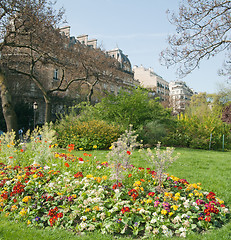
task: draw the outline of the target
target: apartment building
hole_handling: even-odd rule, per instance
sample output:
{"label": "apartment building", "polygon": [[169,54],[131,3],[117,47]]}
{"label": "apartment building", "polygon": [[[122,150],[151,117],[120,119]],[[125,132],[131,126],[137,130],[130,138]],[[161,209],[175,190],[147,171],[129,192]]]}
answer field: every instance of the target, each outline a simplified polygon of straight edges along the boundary
{"label": "apartment building", "polygon": [[160,97],[163,100],[168,100],[169,96],[169,83],[156,73],[154,71],[152,68],[146,68],[141,65],[139,68],[136,64],[133,68],[134,75],[134,79],[139,81],[140,85],[144,88],[148,89],[154,93],[155,93],[155,95]]}
{"label": "apartment building", "polygon": [[194,90],[188,87],[185,82],[181,81],[172,81],[169,83],[170,97],[170,105],[173,109],[173,112],[176,114],[180,113],[185,111],[185,107],[189,104],[192,95],[195,94]]}

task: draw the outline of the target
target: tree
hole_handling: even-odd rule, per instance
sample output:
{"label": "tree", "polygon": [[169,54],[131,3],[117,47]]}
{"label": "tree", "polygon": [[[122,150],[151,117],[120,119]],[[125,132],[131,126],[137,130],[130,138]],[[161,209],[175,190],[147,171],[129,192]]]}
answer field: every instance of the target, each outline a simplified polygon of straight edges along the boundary
{"label": "tree", "polygon": [[[43,31],[44,36],[55,37],[54,35],[57,35],[57,31],[49,31],[61,20],[63,12],[59,11],[56,15],[52,9],[53,3],[48,4],[46,0],[2,0],[0,4],[0,23],[1,27],[0,34],[0,52],[1,56],[0,63],[0,78],[1,96],[3,112],[8,131],[13,130],[17,131],[17,118],[11,102],[11,95],[9,91],[9,81],[5,76],[5,72],[9,70],[12,65],[16,66],[13,70],[17,70],[19,64],[26,62],[29,65],[28,57],[31,53],[36,53],[37,47],[42,45],[43,41],[41,31]],[[20,72],[31,77],[32,73]],[[35,54],[34,55],[33,62],[39,61],[35,58]],[[43,43],[43,47],[49,48],[50,45],[46,46]],[[36,81],[37,85],[40,86],[40,82]],[[34,67],[30,65],[30,70]]]}
{"label": "tree", "polygon": [[[94,88],[94,86],[98,81],[113,78],[113,71],[118,77],[118,65],[115,60],[108,57],[99,49],[92,49],[77,42],[71,42],[71,39],[60,32],[59,26],[61,25],[63,13],[62,9],[56,13],[53,8],[53,4],[45,0],[24,0],[22,1],[12,0],[10,1],[2,1],[0,6],[4,16],[1,18],[3,27],[1,34],[2,38],[1,47],[1,54],[2,56],[0,64],[12,72],[25,76],[29,79],[34,82],[43,95],[46,104],[45,121],[49,123],[51,112],[51,100],[54,93],[60,92],[64,92],[72,86],[73,91],[76,82],[82,82],[87,83],[90,87],[89,102]],[[57,82],[53,86],[44,69],[51,66],[60,70],[61,74]],[[4,77],[4,85],[10,84]],[[6,128],[11,129],[17,129],[17,127],[9,127],[9,123]],[[9,119],[9,114],[3,116]],[[12,121],[5,120],[11,123]]]}
{"label": "tree", "polygon": [[174,65],[178,65],[177,72],[179,76],[184,77],[199,66],[200,62],[204,59],[208,59],[213,56],[214,56],[223,51],[227,53],[227,58],[225,62],[225,69],[222,74],[230,74],[231,56],[230,52],[231,48],[231,36],[230,32],[231,26],[231,0],[185,0],[180,5],[178,14],[172,14],[168,11],[170,23],[176,26],[176,33],[168,37],[168,41],[169,47],[161,52],[161,62],[168,67]]}

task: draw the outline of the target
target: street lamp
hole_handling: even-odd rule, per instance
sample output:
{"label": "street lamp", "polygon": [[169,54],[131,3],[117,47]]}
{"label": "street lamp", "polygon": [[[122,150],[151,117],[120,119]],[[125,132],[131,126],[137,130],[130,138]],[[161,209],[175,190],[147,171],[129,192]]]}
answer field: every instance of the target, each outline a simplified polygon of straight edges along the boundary
{"label": "street lamp", "polygon": [[38,105],[37,102],[35,102],[33,103],[34,117],[34,130],[35,128],[35,124],[36,110],[38,109]]}

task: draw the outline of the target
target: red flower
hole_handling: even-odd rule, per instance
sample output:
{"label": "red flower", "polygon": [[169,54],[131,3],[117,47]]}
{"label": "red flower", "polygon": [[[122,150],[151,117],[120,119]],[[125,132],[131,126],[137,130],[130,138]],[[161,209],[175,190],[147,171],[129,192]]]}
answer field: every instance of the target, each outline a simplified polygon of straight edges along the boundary
{"label": "red flower", "polygon": [[156,194],[153,192],[149,192],[148,195],[150,196],[154,196]]}
{"label": "red flower", "polygon": [[124,214],[126,212],[130,212],[130,211],[129,207],[123,207],[121,210],[122,214]]}
{"label": "red flower", "polygon": [[69,167],[69,164],[66,162],[64,165],[67,167]]}
{"label": "red flower", "polygon": [[63,213],[58,213],[57,216],[57,218],[62,218],[63,217]]}
{"label": "red flower", "polygon": [[24,150],[22,149],[19,151],[24,152]]}
{"label": "red flower", "polygon": [[136,199],[139,195],[136,189],[131,189],[128,193],[128,195],[132,197],[135,202]]}
{"label": "red flower", "polygon": [[78,173],[74,174],[74,177],[77,178],[82,178],[83,176],[82,172],[76,172]]}
{"label": "red flower", "polygon": [[131,155],[131,152],[129,151],[126,152],[128,153],[126,154]]}
{"label": "red flower", "polygon": [[212,192],[210,192],[206,197],[207,199],[211,199],[214,200],[215,198],[215,196],[216,194]]}
{"label": "red flower", "polygon": [[132,177],[132,174],[129,174],[128,176],[129,178]]}
{"label": "red flower", "polygon": [[211,217],[207,217],[206,216],[205,221],[210,222],[211,221]]}

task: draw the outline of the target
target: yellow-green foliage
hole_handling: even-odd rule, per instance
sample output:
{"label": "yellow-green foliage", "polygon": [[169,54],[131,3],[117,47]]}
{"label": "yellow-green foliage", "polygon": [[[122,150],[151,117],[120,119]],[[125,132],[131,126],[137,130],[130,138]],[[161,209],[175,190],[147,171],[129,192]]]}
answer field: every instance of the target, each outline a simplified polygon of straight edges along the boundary
{"label": "yellow-green foliage", "polygon": [[72,118],[72,120],[67,119],[63,119],[59,124],[57,124],[55,128],[57,132],[58,136],[57,142],[60,147],[66,147],[70,144],[75,144],[75,149],[79,149],[83,148],[85,150],[96,149],[94,148],[101,149],[108,149],[114,141],[116,141],[120,135],[120,131],[119,127],[114,125],[110,125],[104,121],[97,120],[81,121],[76,118]]}
{"label": "yellow-green foliage", "polygon": [[168,138],[167,143],[174,146],[181,146],[194,148],[205,149],[209,149],[210,138],[212,133],[211,144],[211,149],[222,149],[223,134],[224,135],[225,145],[226,149],[230,147],[230,125],[223,123],[221,119],[216,116],[211,115],[205,115],[200,118],[195,115],[189,116],[182,114],[178,116],[177,122],[177,126],[175,130]]}

